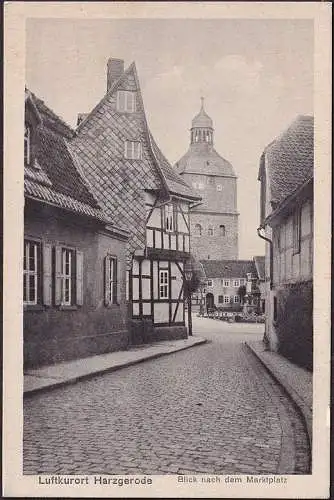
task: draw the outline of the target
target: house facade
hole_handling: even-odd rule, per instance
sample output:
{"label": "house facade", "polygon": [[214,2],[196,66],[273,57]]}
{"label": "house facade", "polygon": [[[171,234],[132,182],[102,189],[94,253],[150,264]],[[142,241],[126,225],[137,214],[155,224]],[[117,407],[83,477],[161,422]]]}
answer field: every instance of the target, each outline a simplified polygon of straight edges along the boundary
{"label": "house facade", "polygon": [[206,279],[204,287],[194,295],[193,300],[195,307],[204,297],[206,309],[211,309],[215,307],[224,312],[235,313],[242,311],[246,305],[252,310],[256,309],[258,312],[258,284],[259,278],[256,266],[254,260],[201,260]]}
{"label": "house facade", "polygon": [[128,301],[130,321],[131,338],[134,343],[172,338],[183,338],[187,336],[184,308],[184,266],[190,255],[190,236],[189,209],[201,199],[172,168],[158,147],[148,127],[136,68],[134,62],[124,71],[124,60],[110,59],[107,66],[107,92],[91,112],[79,115],[78,126],[70,145],[72,153],[78,160],[81,169],[94,195],[106,214],[130,234],[126,249]]}
{"label": "house facade", "polygon": [[175,170],[189,183],[202,199],[201,203],[194,207],[190,214],[191,228],[191,246],[193,255],[199,260],[211,260],[238,259],[238,226],[237,193],[237,177],[230,162],[218,154],[214,147],[214,134],[213,121],[204,110],[203,97],[200,112],[193,118],[190,133],[190,145],[188,151],[174,166]]}
{"label": "house facade", "polygon": [[263,153],[260,162],[259,179],[261,183],[261,224],[258,232],[260,237],[265,238],[266,246],[265,279],[266,283],[266,339],[270,348],[283,354],[296,363],[311,369],[313,365],[313,154],[313,116],[299,116],[286,131],[269,145]]}
{"label": "house facade", "polygon": [[24,171],[24,193],[25,197],[24,216],[23,288],[24,365],[28,367],[52,363],[111,351],[126,347],[129,341],[127,313],[125,295],[125,280],[126,264],[124,255],[128,233],[114,224],[101,209],[79,172],[68,147],[74,133],[58,116],[33,94],[26,89],[25,98]]}

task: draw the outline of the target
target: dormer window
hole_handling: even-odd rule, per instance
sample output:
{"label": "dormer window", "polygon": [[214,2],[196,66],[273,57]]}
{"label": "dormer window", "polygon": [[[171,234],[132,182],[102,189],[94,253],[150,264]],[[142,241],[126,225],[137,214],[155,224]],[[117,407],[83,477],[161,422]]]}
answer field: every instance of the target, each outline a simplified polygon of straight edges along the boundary
{"label": "dormer window", "polygon": [[25,124],[24,139],[24,161],[25,165],[30,165],[31,163],[31,128],[29,125]]}
{"label": "dormer window", "polygon": [[132,113],[136,111],[136,101],[135,97],[136,97],[134,92],[126,91],[118,91],[117,94],[117,101],[116,103],[117,111],[124,112]]}
{"label": "dormer window", "polygon": [[141,146],[141,142],[137,141],[125,141],[125,158],[128,159],[141,159],[142,153]]}

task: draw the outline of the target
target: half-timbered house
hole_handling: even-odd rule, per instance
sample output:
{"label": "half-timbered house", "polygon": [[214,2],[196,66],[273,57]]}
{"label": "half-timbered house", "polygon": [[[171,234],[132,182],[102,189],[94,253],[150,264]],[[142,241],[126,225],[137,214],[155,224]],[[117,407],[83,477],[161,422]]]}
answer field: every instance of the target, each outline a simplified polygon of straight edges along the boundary
{"label": "half-timbered house", "polygon": [[127,268],[129,312],[131,319],[133,342],[173,338],[183,338],[187,335],[184,310],[184,265],[190,254],[189,211],[200,199],[170,165],[158,147],[148,127],[136,68],[134,62],[124,72],[124,61],[117,59],[109,59],[107,67],[107,93],[89,114],[79,114],[76,135],[71,142],[71,150],[78,160],[93,193],[107,214],[130,233],[127,249]]}

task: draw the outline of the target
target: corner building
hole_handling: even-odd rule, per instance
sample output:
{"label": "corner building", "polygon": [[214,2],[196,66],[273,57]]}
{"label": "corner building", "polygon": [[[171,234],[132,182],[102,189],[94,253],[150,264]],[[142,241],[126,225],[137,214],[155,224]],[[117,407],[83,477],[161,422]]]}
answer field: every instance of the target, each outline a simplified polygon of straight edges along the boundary
{"label": "corner building", "polygon": [[191,252],[199,260],[223,260],[227,259],[234,260],[238,259],[238,224],[237,197],[237,177],[232,166],[228,161],[218,154],[214,147],[214,131],[212,119],[204,112],[203,97],[200,112],[193,118],[190,133],[190,146],[187,152],[175,165],[176,170],[194,189],[202,198],[202,202],[191,210],[190,216],[191,230]]}

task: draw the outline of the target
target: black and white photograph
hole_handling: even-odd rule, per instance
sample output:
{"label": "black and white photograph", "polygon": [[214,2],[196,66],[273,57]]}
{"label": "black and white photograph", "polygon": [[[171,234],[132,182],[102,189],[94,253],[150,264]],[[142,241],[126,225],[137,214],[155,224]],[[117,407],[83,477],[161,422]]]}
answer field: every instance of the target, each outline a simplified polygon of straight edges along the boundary
{"label": "black and white photograph", "polygon": [[[330,259],[328,246],[330,193],[329,141],[320,131],[327,119],[316,117],[322,108],[319,93],[319,26],[314,17],[330,18],[329,4],[313,5],[314,11],[293,16],[287,5],[280,15],[267,15],[248,4],[249,16],[241,14],[243,3],[213,2],[214,14],[204,1],[191,9],[190,1],[181,4],[195,15],[176,13],[172,4],[124,2],[86,3],[59,2],[42,5],[18,3],[24,23],[24,49],[17,95],[7,90],[16,102],[6,108],[19,118],[11,148],[19,148],[18,163],[5,162],[5,167],[20,186],[11,226],[17,248],[15,273],[17,319],[21,333],[10,332],[10,298],[5,334],[19,340],[9,353],[22,384],[15,389],[20,410],[20,432],[16,438],[20,478],[32,487],[32,496],[57,496],[66,491],[72,496],[221,497],[252,497],[289,496],[289,485],[296,484],[305,497],[325,498],[329,486],[328,463],[318,464],[327,454],[329,329],[329,279]],[[18,490],[8,479],[7,495]],[[322,78],[330,67],[325,54]],[[329,87],[321,96],[330,103]]]}

